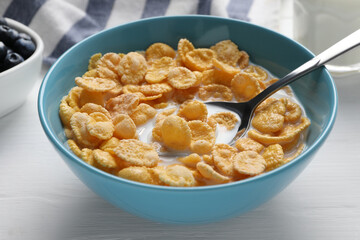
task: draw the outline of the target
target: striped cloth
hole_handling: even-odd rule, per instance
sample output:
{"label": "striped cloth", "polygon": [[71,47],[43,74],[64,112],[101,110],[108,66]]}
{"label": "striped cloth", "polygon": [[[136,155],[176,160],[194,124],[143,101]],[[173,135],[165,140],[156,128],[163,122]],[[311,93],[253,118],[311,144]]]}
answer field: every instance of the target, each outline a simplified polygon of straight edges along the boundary
{"label": "striped cloth", "polygon": [[44,55],[44,62],[49,65],[55,62],[58,57],[71,46],[85,38],[104,29],[110,28],[118,25],[144,18],[159,16],[181,15],[198,14],[219,16],[249,21],[278,31],[279,23],[279,13],[280,5],[282,0],[0,0],[0,15],[19,21],[35,30],[42,38],[45,44]]}

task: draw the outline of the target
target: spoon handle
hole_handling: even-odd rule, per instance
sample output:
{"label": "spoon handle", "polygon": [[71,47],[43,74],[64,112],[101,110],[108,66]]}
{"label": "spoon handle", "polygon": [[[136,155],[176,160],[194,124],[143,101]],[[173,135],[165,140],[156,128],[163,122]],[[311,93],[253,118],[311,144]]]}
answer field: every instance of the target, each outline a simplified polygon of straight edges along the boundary
{"label": "spoon handle", "polygon": [[262,102],[266,98],[281,88],[285,86],[312,71],[322,66],[329,61],[346,52],[354,48],[360,44],[360,29],[359,29],[330,47],[307,62],[297,68],[267,88],[256,96],[250,101],[254,108]]}

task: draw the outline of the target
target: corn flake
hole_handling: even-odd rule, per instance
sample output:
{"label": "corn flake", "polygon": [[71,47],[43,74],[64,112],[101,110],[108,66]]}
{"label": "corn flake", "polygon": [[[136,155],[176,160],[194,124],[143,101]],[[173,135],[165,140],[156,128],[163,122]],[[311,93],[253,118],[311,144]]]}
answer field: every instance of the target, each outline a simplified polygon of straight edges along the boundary
{"label": "corn flake", "polygon": [[68,104],[66,100],[66,96],[63,98],[60,103],[59,111],[59,115],[62,122],[65,127],[70,127],[70,120],[72,116],[76,111],[71,107]]}
{"label": "corn flake", "polygon": [[171,108],[163,111],[157,115],[155,120],[156,122],[154,127],[152,131],[152,135],[153,139],[157,141],[162,142],[162,138],[161,129],[162,124],[166,117],[172,114],[176,111],[176,108]]}
{"label": "corn flake", "polygon": [[88,164],[94,166],[95,161],[94,158],[93,154],[93,150],[88,148],[83,148],[82,151],[81,155],[81,159]]}
{"label": "corn flake", "polygon": [[94,151],[93,149],[93,156],[96,163],[103,167],[112,169],[117,167],[117,164],[115,159],[109,152],[103,151],[99,149],[95,149]]}
{"label": "corn flake", "polygon": [[261,81],[265,81],[268,77],[268,74],[265,70],[258,66],[250,65],[244,69],[244,72],[248,73],[254,76],[257,80]]}
{"label": "corn flake", "polygon": [[238,152],[237,149],[229,145],[225,144],[215,144],[214,148],[212,152],[213,160],[214,164],[219,171],[224,175],[229,176],[233,176],[234,174],[233,162],[232,157]]}
{"label": "corn flake", "polygon": [[116,85],[115,86],[114,88],[109,91],[108,91],[104,93],[106,100],[110,98],[115,97],[122,93],[123,93],[122,84],[120,82],[116,81],[114,81]]}
{"label": "corn flake", "polygon": [[108,68],[103,67],[99,66],[94,72],[89,72],[85,75],[82,77],[97,77],[111,80],[118,81],[119,81],[120,78],[119,75]]}
{"label": "corn flake", "polygon": [[205,85],[214,84],[216,83],[215,72],[215,70],[213,69],[208,69],[210,70],[206,70],[202,72],[201,79],[201,84]]}
{"label": "corn flake", "polygon": [[284,154],[282,147],[278,144],[272,144],[274,145],[269,145],[264,151],[262,154],[262,155],[266,162],[266,171],[268,171],[276,168],[283,164]]}
{"label": "corn flake", "polygon": [[288,152],[293,150],[293,149],[297,147],[301,137],[301,133],[300,133],[295,136],[294,137],[290,142],[284,143],[280,143],[280,144],[282,147],[284,152]]}
{"label": "corn flake", "polygon": [[139,84],[143,82],[144,80],[145,75],[147,71],[147,63],[144,57],[138,53],[136,52],[131,52],[127,54],[120,60],[120,64],[118,70],[118,71],[121,76],[121,83],[125,85],[128,84]]}
{"label": "corn flake", "polygon": [[115,153],[114,154],[114,150],[118,145],[120,140],[119,139],[115,137],[111,137],[111,138],[107,140],[100,144],[99,149],[104,150],[102,151],[106,151],[114,155]]}
{"label": "corn flake", "polygon": [[212,127],[211,127],[205,122],[198,120],[188,121],[188,125],[191,131],[192,139],[194,141],[201,140],[205,140],[209,142],[214,143],[215,141],[215,133]]}
{"label": "corn flake", "polygon": [[[108,78],[106,77],[101,77],[98,73],[98,68],[94,69],[89,70],[82,75],[82,77],[93,77]],[[107,69],[107,71],[111,71],[109,70]]]}
{"label": "corn flake", "polygon": [[93,70],[89,70],[82,75],[82,77],[100,77],[97,72],[97,69],[91,69]]}
{"label": "corn flake", "polygon": [[151,84],[143,85],[139,86],[138,90],[146,96],[152,96],[160,94],[165,94],[170,93],[173,89],[169,84],[165,83],[154,83],[156,84]]}
{"label": "corn flake", "polygon": [[240,151],[254,151],[258,153],[260,153],[264,148],[265,147],[261,144],[257,142],[250,138],[239,138],[236,142],[235,144],[236,148]]}
{"label": "corn flake", "polygon": [[199,171],[201,175],[207,179],[209,179],[214,181],[217,183],[225,183],[230,181],[230,178],[226,176],[219,174],[221,173],[216,172],[212,166],[207,164],[203,162],[199,162],[196,166],[197,170]]}
{"label": "corn flake", "polygon": [[231,82],[232,80],[241,70],[238,68],[233,67],[214,58],[212,61],[213,61],[214,69],[214,74],[215,82],[226,86],[231,86]]}
{"label": "corn flake", "polygon": [[171,108],[164,110],[157,115],[156,118],[156,122],[158,122],[163,121],[166,117],[171,115],[174,114],[177,109],[175,108]]}
{"label": "corn flake", "polygon": [[82,151],[74,140],[70,139],[66,141],[68,142],[67,143],[70,149],[75,155],[81,158],[82,155]]}
{"label": "corn flake", "polygon": [[172,93],[172,92],[165,94],[161,94],[161,97],[158,97],[158,95],[151,96],[147,97],[148,99],[153,98],[152,100],[141,100],[141,102],[145,103],[151,106],[156,109],[160,109],[165,108],[169,105],[169,102],[168,102]]}
{"label": "corn flake", "polygon": [[213,118],[208,118],[207,121],[208,125],[213,128],[214,131],[216,131],[217,127],[217,121]]}
{"label": "corn flake", "polygon": [[177,150],[184,150],[188,148],[191,142],[191,132],[189,127],[186,121],[180,117],[172,115],[165,118],[162,124],[160,129],[162,141],[168,147]]}
{"label": "corn flake", "polygon": [[154,148],[150,145],[135,139],[124,139],[120,140],[118,146],[114,151],[117,157],[129,164],[133,166],[140,166],[153,167],[157,165],[160,159],[157,153]]}
{"label": "corn flake", "polygon": [[186,58],[185,57],[187,53],[194,50],[195,49],[192,43],[187,39],[180,39],[178,43],[178,53],[183,63],[184,63]]}
{"label": "corn flake", "polygon": [[204,154],[203,156],[202,154],[202,159],[206,164],[210,165],[214,165],[214,163],[212,155],[210,155]]}
{"label": "corn flake", "polygon": [[89,114],[97,112],[99,112],[103,114],[108,118],[110,119],[111,117],[110,113],[103,107],[100,105],[92,103],[87,103],[81,107],[80,112],[83,112]]}
{"label": "corn flake", "polygon": [[258,81],[252,75],[242,72],[238,74],[231,80],[231,87],[235,97],[238,101],[247,101],[251,99],[261,92],[261,89]]}
{"label": "corn flake", "polygon": [[75,81],[78,86],[83,88],[91,92],[106,92],[114,88],[115,88],[116,84],[114,81],[102,78],[90,77],[77,77],[76,76]]}
{"label": "corn flake", "polygon": [[248,136],[256,141],[257,141],[265,145],[275,144],[277,143],[281,144],[291,142],[296,136],[307,128],[310,124],[310,120],[306,117],[302,117],[300,123],[296,125],[288,125],[283,128],[278,135],[263,134],[255,130],[251,130],[248,132]]}
{"label": "corn flake", "polygon": [[203,102],[195,100],[189,100],[187,101],[186,101],[179,107],[178,116],[185,118],[187,121],[196,120],[206,121],[208,112],[207,109],[206,105]]}
{"label": "corn flake", "polygon": [[286,111],[286,107],[284,103],[282,101],[278,100],[276,101],[274,101],[269,104],[264,110],[265,111],[266,111],[278,114],[285,115]]}
{"label": "corn flake", "polygon": [[215,142],[215,132],[213,128],[211,127],[205,122],[198,120],[194,120],[187,123],[191,131],[191,141],[190,150],[193,152],[200,154],[205,154],[210,152]]}
{"label": "corn flake", "polygon": [[[162,94],[155,95],[149,96],[145,96],[143,93],[139,92],[132,92],[132,93],[133,94],[137,95],[139,99],[139,102],[142,102],[151,101],[162,97]],[[131,93],[131,92],[130,92],[127,90],[123,92],[125,93]],[[128,85],[127,85],[125,86],[130,86]],[[133,85],[131,86],[136,86],[134,85]]]}
{"label": "corn flake", "polygon": [[204,48],[199,48],[193,50],[186,53],[185,58],[185,62],[184,62],[186,67],[193,71],[204,71],[213,67],[213,63],[212,59],[216,57],[216,53],[213,50]]}
{"label": "corn flake", "polygon": [[153,100],[157,100],[162,98],[163,96],[163,94],[159,94],[150,96],[146,96],[143,94],[139,92],[137,93],[140,99],[140,102],[144,103],[145,102],[150,103],[147,105],[151,105],[150,104]]}
{"label": "corn flake", "polygon": [[154,118],[157,113],[156,109],[155,109],[149,105],[144,103],[140,103],[135,110],[130,116],[131,118],[134,122],[136,126],[138,126],[144,124],[151,119]]}
{"label": "corn flake", "polygon": [[171,86],[177,89],[187,89],[193,86],[197,83],[197,79],[194,73],[188,69],[184,67],[177,67],[171,69],[168,74],[168,81]]}
{"label": "corn flake", "polygon": [[86,126],[89,133],[91,135],[99,139],[104,140],[111,138],[114,132],[114,126],[111,120],[104,114],[99,112],[89,114],[90,118],[91,117]]}
{"label": "corn flake", "polygon": [[293,102],[288,99],[284,98],[282,98],[281,101],[285,104],[286,108],[285,118],[285,122],[289,122],[292,123],[299,121],[302,115],[302,112],[300,107],[297,103]]}
{"label": "corn flake", "polygon": [[238,153],[233,156],[234,168],[235,170],[241,174],[249,175],[251,176],[258,175],[264,172],[266,166],[266,162],[264,158],[256,152],[252,151],[243,151],[239,153]]}
{"label": "corn flake", "polygon": [[238,61],[238,64],[241,69],[242,69],[246,68],[249,64],[249,54],[248,56],[247,52],[243,51],[240,51],[240,57]]}
{"label": "corn flake", "polygon": [[122,57],[119,54],[110,52],[111,53],[106,53],[105,55],[101,57],[97,63],[97,67],[103,67],[108,69],[117,74],[120,63]]}
{"label": "corn flake", "polygon": [[284,124],[284,116],[279,114],[266,111],[264,111],[255,115],[252,121],[252,126],[256,129],[263,133],[273,133],[278,131],[282,129]]}
{"label": "corn flake", "polygon": [[198,93],[199,98],[204,101],[211,99],[211,100],[218,99],[226,101],[230,101],[233,99],[233,95],[231,89],[228,87],[223,85],[217,84],[208,84],[210,85],[205,85],[200,87]]}
{"label": "corn flake", "polygon": [[198,91],[198,87],[191,87],[187,89],[175,89],[173,96],[173,100],[178,103],[182,103],[188,100],[190,100],[194,99]]}
{"label": "corn flake", "polygon": [[197,87],[201,85],[202,83],[202,81],[203,73],[198,71],[193,71],[194,74],[197,80],[193,87]]}
{"label": "corn flake", "polygon": [[163,81],[166,79],[169,72],[172,68],[176,67],[176,63],[172,58],[168,57],[161,57],[163,58],[157,59],[152,63],[145,76],[145,80],[149,83],[158,83]]}
{"label": "corn flake", "polygon": [[189,169],[184,166],[178,165],[171,165],[166,168],[164,172],[163,170],[159,175],[159,177],[160,181],[161,181],[167,185],[171,186],[180,187],[187,187],[194,186],[196,185],[196,181],[192,173]]}
{"label": "corn flake", "polygon": [[236,124],[239,120],[235,113],[229,112],[220,112],[218,113],[212,114],[209,118],[210,122],[212,119],[216,121],[217,124],[225,126],[227,130],[230,130],[234,128]]}
{"label": "corn flake", "polygon": [[69,92],[66,98],[66,101],[70,107],[74,109],[75,111],[79,111],[79,110],[82,105],[80,102],[81,95],[84,90],[83,89],[83,88],[76,86],[77,87],[73,87]]}
{"label": "corn flake", "polygon": [[140,86],[139,85],[135,85],[129,84],[128,85],[124,85],[123,88],[123,93],[127,94],[134,93],[138,93],[139,91]]}
{"label": "corn flake", "polygon": [[163,58],[164,57],[174,58],[176,54],[175,50],[173,48],[166,44],[162,43],[154,43],[147,48],[145,54],[146,60],[151,61]]}
{"label": "corn flake", "polygon": [[93,121],[95,120],[88,115],[89,114],[77,112],[72,115],[70,122],[71,128],[78,143],[79,143],[87,147],[93,148],[97,146],[102,141],[96,137],[91,135],[88,129],[88,124]]}
{"label": "corn flake", "polygon": [[191,154],[187,156],[183,157],[181,157],[177,158],[178,161],[184,164],[189,167],[195,168],[197,163],[201,161],[202,159],[198,154],[194,153]]}
{"label": "corn flake", "polygon": [[118,114],[129,114],[133,113],[138,105],[140,100],[137,94],[133,94],[129,93],[130,94],[122,94],[117,97],[109,99],[106,103],[105,107],[110,113],[112,117],[114,117]]}
{"label": "corn flake", "polygon": [[240,58],[241,53],[240,52],[237,45],[230,40],[226,40],[219,42],[210,48],[215,51],[217,55],[217,59],[227,64],[235,67],[237,64]]}
{"label": "corn flake", "polygon": [[191,142],[190,149],[192,152],[200,154],[206,154],[208,153],[212,150],[213,144],[212,142],[202,139],[198,139],[200,140],[193,141]]}
{"label": "corn flake", "polygon": [[154,184],[154,180],[150,170],[146,167],[143,167],[131,166],[120,170],[117,174],[117,176],[130,180],[139,182],[144,183],[150,184]]}
{"label": "corn flake", "polygon": [[114,129],[114,136],[120,139],[131,139],[136,137],[136,126],[134,122],[130,117],[129,115],[125,114],[117,114],[113,119]]}
{"label": "corn flake", "polygon": [[[99,92],[93,92],[83,89],[80,94],[79,101],[79,105],[80,107],[88,103],[93,103],[99,105],[104,106],[106,101],[105,94],[107,93]],[[108,92],[110,92],[109,90]]]}
{"label": "corn flake", "polygon": [[261,111],[262,111],[267,108],[273,103],[276,101],[279,101],[275,98],[271,97],[269,97],[259,104],[255,110],[255,114]]}
{"label": "corn flake", "polygon": [[88,67],[89,72],[91,70],[96,69],[97,65],[97,64],[99,60],[102,56],[102,54],[101,53],[98,53],[94,54],[90,57]]}

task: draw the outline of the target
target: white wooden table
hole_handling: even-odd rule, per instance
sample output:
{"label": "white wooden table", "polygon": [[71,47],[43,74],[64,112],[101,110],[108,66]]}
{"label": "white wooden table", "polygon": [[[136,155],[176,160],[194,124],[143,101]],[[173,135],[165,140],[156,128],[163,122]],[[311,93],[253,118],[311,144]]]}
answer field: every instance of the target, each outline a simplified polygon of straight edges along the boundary
{"label": "white wooden table", "polygon": [[148,221],[134,216],[112,206],[92,192],[74,176],[55,151],[46,137],[39,123],[36,104],[40,78],[25,104],[19,109],[0,119],[0,239],[41,239],[170,239],[319,239],[360,239],[360,93],[360,75],[341,79],[335,79],[339,96],[339,106],[337,119],[331,135],[306,170],[284,191],[269,202],[257,209],[244,215],[227,221],[205,225],[186,226],[164,225]]}
{"label": "white wooden table", "polygon": [[37,115],[37,94],[42,79],[47,69],[43,69],[42,75],[23,106],[10,114],[0,119],[0,240],[26,240],[99,239],[260,239],[289,239],[296,240],[313,239],[340,240],[360,239],[360,75],[335,80],[339,97],[339,106],[337,118],[334,128],[327,140],[306,170],[285,190],[266,204],[244,215],[222,222],[204,225],[185,226],[165,225],[144,220],[114,207],[90,191],[68,168],[53,148],[42,129]]}

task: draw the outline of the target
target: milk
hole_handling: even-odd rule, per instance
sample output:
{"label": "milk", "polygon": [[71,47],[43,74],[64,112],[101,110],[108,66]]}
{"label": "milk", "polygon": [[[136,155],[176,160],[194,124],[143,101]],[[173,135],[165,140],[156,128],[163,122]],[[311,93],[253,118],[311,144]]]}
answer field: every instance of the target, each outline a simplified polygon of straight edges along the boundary
{"label": "milk", "polygon": [[[318,54],[348,35],[360,28],[360,0],[294,0],[294,39],[301,43],[306,47],[310,49],[313,53]],[[338,58],[331,61],[330,65],[348,66],[354,64],[360,63],[360,49],[355,49]],[[358,68],[360,71],[360,64]]]}

